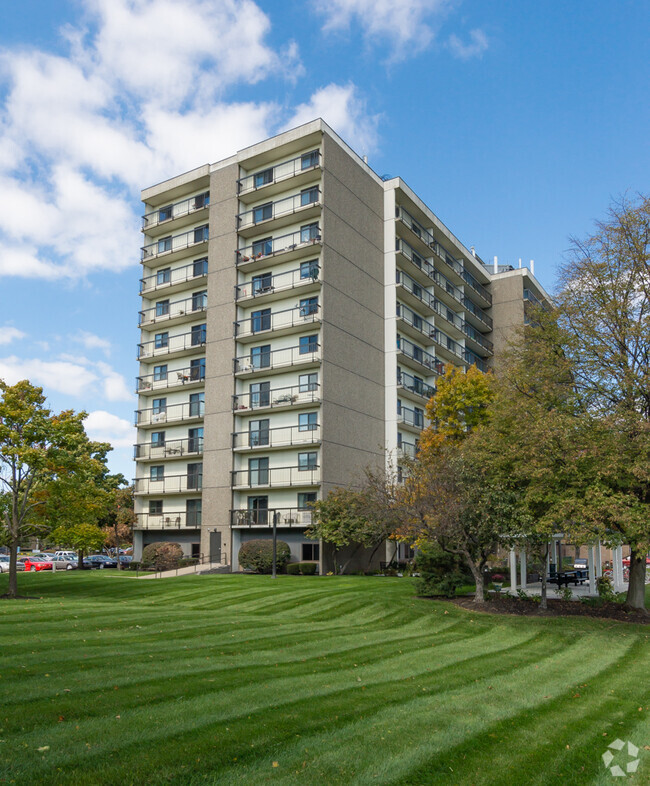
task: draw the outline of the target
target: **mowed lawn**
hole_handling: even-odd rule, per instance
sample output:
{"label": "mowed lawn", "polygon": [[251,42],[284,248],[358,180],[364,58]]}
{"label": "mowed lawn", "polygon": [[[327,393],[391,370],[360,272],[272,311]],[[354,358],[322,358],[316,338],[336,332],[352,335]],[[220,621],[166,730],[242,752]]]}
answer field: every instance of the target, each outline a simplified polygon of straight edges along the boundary
{"label": "mowed lawn", "polygon": [[[650,784],[650,628],[605,620],[516,618],[472,613],[444,603],[415,599],[409,578],[212,576],[143,581],[127,575],[76,573],[19,575],[21,591],[38,599],[0,602],[0,782],[28,784],[515,784]],[[641,760],[637,774],[613,780],[600,758],[609,743],[619,738],[639,745]],[[6,590],[6,576],[1,576],[0,593]]]}

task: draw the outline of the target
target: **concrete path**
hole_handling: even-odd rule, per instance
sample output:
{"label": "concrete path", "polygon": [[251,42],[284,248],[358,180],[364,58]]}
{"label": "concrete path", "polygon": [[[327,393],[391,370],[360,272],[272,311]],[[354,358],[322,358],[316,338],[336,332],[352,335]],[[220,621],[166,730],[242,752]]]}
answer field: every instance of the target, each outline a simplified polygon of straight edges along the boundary
{"label": "concrete path", "polygon": [[225,567],[219,562],[204,563],[206,564],[194,565],[160,572],[150,573],[136,577],[139,579],[152,579],[167,578],[185,575],[198,574],[216,570]]}

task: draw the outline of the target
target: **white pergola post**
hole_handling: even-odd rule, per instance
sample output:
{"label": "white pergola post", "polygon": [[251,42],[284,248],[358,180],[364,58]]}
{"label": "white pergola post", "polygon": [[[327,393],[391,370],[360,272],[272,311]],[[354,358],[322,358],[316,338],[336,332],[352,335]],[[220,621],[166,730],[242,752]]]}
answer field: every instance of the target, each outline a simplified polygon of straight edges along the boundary
{"label": "white pergola post", "polygon": [[596,573],[597,577],[602,577],[603,573],[602,568],[602,546],[600,541],[598,541],[596,549],[597,549],[596,554]]}
{"label": "white pergola post", "polygon": [[595,556],[596,546],[588,546],[588,565],[589,587],[589,595],[596,595],[596,561]]}
{"label": "white pergola post", "polygon": [[613,551],[613,568],[614,588],[616,592],[622,592],[624,588],[623,585],[623,575],[622,552],[622,546],[617,546]]}
{"label": "white pergola post", "polygon": [[527,586],[527,557],[525,549],[521,549],[519,553],[520,557],[520,578],[521,588],[525,590]]}
{"label": "white pergola post", "polygon": [[517,583],[516,560],[516,554],[515,549],[511,549],[509,558],[510,570],[510,592],[515,593],[517,589]]}

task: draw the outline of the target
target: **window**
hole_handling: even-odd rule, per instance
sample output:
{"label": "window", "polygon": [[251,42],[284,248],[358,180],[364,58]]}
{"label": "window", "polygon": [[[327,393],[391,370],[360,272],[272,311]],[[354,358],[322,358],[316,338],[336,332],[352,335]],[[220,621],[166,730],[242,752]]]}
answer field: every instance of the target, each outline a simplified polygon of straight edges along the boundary
{"label": "window", "polygon": [[160,432],[153,432],[151,435],[151,447],[153,448],[164,447],[165,443],[165,432],[164,431]]}
{"label": "window", "polygon": [[314,470],[318,467],[317,463],[318,455],[316,452],[308,452],[304,453],[298,453],[298,471],[309,471]]}
{"label": "window", "polygon": [[271,329],[271,308],[254,311],[251,314],[251,332],[255,333],[258,332]]}
{"label": "window", "polygon": [[273,181],[273,169],[272,167],[257,173],[253,177],[254,183],[254,187],[257,188],[270,183]]}
{"label": "window", "polygon": [[312,151],[301,156],[301,169],[305,170],[318,165],[319,161],[319,151],[315,150],[317,151]]}
{"label": "window", "polygon": [[411,252],[411,258],[412,262],[418,266],[420,269],[422,266],[422,261],[421,257],[414,252]]}
{"label": "window", "polygon": [[318,260],[312,260],[310,261],[302,262],[300,265],[300,279],[306,279],[310,278],[314,280],[318,279],[319,273],[319,267]]}
{"label": "window", "polygon": [[268,524],[268,496],[249,496],[247,500],[247,505],[249,514],[248,522],[252,524]]}
{"label": "window", "polygon": [[299,375],[299,393],[302,393],[316,391],[318,388],[318,373],[310,373],[310,374]]}
{"label": "window", "polygon": [[159,253],[170,251],[172,248],[172,236],[168,236],[163,238],[159,239],[157,248]]}
{"label": "window", "polygon": [[198,227],[194,229],[194,243],[200,243],[208,240],[209,230],[207,225],[203,225],[205,226]]}
{"label": "window", "polygon": [[271,349],[270,345],[265,345],[251,348],[251,352],[250,361],[254,369],[265,368],[270,367],[271,363]]}
{"label": "window", "polygon": [[198,453],[203,451],[203,441],[204,431],[203,427],[197,427],[188,429],[188,452],[193,453]]}
{"label": "window", "polygon": [[266,273],[257,275],[252,277],[252,294],[255,295],[272,290],[272,275],[271,271]]}
{"label": "window", "polygon": [[318,421],[318,413],[315,412],[311,413],[303,413],[299,415],[299,431],[313,431],[317,429]]}
{"label": "window", "polygon": [[257,458],[255,459],[249,459],[248,464],[249,470],[249,485],[253,486],[258,485],[267,485],[269,481],[269,458]]}
{"label": "window", "polygon": [[250,400],[250,404],[251,408],[266,406],[270,405],[270,382],[262,382],[260,383],[253,383],[249,386]]}
{"label": "window", "polygon": [[207,306],[207,290],[203,290],[192,294],[192,311],[204,310]]}
{"label": "window", "polygon": [[195,210],[197,210],[208,206],[210,202],[210,195],[209,191],[194,197],[194,202],[193,206]]}
{"label": "window", "polygon": [[169,310],[170,300],[164,300],[156,303],[155,310],[156,317],[160,317],[169,314]]}
{"label": "window", "polygon": [[186,502],[186,523],[188,527],[200,527],[202,518],[202,499],[188,499]]}
{"label": "window", "polygon": [[154,366],[154,371],[153,375],[154,381],[163,381],[167,380],[168,371],[168,367],[165,363],[165,365]]}
{"label": "window", "polygon": [[313,224],[303,225],[300,229],[300,242],[303,243],[308,242],[314,240],[320,239],[320,231],[318,223],[311,223]]}
{"label": "window", "polygon": [[202,487],[202,463],[188,463],[187,468],[187,489],[200,490]]}
{"label": "window", "polygon": [[309,336],[304,336],[300,337],[299,342],[299,354],[306,354],[316,352],[318,349],[318,335],[311,335]]}
{"label": "window", "polygon": [[411,345],[412,347],[412,357],[416,360],[420,362],[424,361],[423,360],[423,350],[419,347],[415,345]]}
{"label": "window", "polygon": [[149,515],[158,515],[162,514],[163,510],[163,500],[149,500]]}
{"label": "window", "polygon": [[190,394],[189,399],[189,417],[202,417],[204,413],[204,406],[205,396],[204,391],[200,393]]}
{"label": "window", "polygon": [[162,465],[150,466],[150,478],[151,482],[158,482],[164,480],[164,466]]}
{"label": "window", "polygon": [[297,505],[298,509],[309,509],[310,503],[316,502],[317,496],[316,492],[300,492],[297,496]]}
{"label": "window", "polygon": [[272,238],[268,237],[257,241],[252,244],[252,257],[258,257],[265,256],[271,254],[273,250],[272,243]]}
{"label": "window", "polygon": [[195,260],[193,262],[193,277],[197,277],[207,275],[208,269],[208,261],[206,257],[201,259]]}
{"label": "window", "polygon": [[300,310],[300,315],[304,317],[318,313],[318,297],[311,297],[307,298],[301,299],[299,304]]}
{"label": "window", "polygon": [[153,399],[152,406],[152,410],[154,415],[161,414],[166,412],[166,398],[161,398],[157,399]]}
{"label": "window", "polygon": [[263,419],[261,420],[253,420],[249,422],[249,447],[255,447],[269,445],[269,419]]}
{"label": "window", "polygon": [[169,205],[159,209],[158,214],[158,218],[159,222],[167,221],[172,218],[173,212],[173,205]]}
{"label": "window", "polygon": [[155,334],[155,348],[158,349],[168,347],[169,341],[169,336],[168,332],[161,333]]}
{"label": "window", "polygon": [[206,340],[206,324],[192,326],[191,331],[191,345],[194,346],[205,344]]}
{"label": "window", "polygon": [[191,550],[191,558],[194,559],[199,559],[201,554],[200,549],[200,542],[196,543],[192,543],[190,544]]}
{"label": "window", "polygon": [[171,268],[163,268],[165,269],[158,270],[156,274],[156,284],[159,285],[165,284],[170,282],[171,276]]}
{"label": "window", "polygon": [[258,223],[272,218],[273,212],[273,202],[269,202],[265,204],[257,207],[253,209],[253,223]]}
{"label": "window", "polygon": [[194,381],[203,380],[205,379],[205,374],[206,362],[205,358],[201,358],[197,359],[190,360],[190,380]]}
{"label": "window", "polygon": [[314,186],[307,189],[303,189],[300,193],[300,202],[301,206],[305,206],[317,202],[319,198],[319,191],[318,187]]}
{"label": "window", "polygon": [[413,417],[414,425],[419,427],[423,427],[424,423],[424,413],[422,409],[415,407],[413,411]]}
{"label": "window", "polygon": [[302,543],[302,561],[319,561],[319,543]]}

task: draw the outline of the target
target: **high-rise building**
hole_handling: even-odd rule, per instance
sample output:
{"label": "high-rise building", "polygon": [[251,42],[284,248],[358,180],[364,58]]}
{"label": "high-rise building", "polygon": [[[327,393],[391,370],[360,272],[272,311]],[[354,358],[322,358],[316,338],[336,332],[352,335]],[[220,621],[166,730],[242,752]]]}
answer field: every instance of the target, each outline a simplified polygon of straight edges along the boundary
{"label": "high-rise building", "polygon": [[170,540],[180,543],[186,553],[238,569],[238,548],[247,539],[271,536],[273,524],[295,560],[321,560],[321,570],[329,569],[332,555],[304,534],[311,520],[310,503],[335,488],[362,478],[364,468],[415,453],[419,433],[426,424],[425,405],[447,364],[488,370],[494,361],[494,347],[525,318],[525,302],[547,297],[528,269],[492,268],[464,246],[400,177],[381,178],[320,119],[240,151],[230,158],[201,167],[144,190],[143,232],[137,426],[135,556],[150,542]]}

